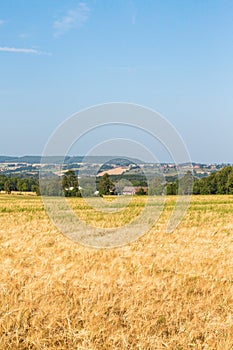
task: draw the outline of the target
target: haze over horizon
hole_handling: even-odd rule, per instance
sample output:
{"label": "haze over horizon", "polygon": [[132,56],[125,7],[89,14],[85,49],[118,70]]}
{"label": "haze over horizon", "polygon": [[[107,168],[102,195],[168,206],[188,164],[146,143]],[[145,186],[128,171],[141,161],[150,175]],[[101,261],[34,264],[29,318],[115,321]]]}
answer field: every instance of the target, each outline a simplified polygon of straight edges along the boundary
{"label": "haze over horizon", "polygon": [[[229,0],[174,0],[162,1],[117,0],[57,1],[50,0],[34,2],[27,0],[13,0],[0,3],[0,112],[2,127],[0,142],[0,155],[41,155],[48,139],[55,129],[70,116],[82,109],[98,104],[110,102],[129,102],[145,106],[159,112],[163,116],[176,128],[186,144],[193,162],[208,163],[233,163],[233,140],[232,136],[233,122],[233,48],[232,44],[233,22],[233,2]],[[85,143],[80,142],[78,154],[82,155],[87,151]],[[157,144],[160,161],[169,161]],[[140,139],[149,145],[151,140],[143,134]]]}

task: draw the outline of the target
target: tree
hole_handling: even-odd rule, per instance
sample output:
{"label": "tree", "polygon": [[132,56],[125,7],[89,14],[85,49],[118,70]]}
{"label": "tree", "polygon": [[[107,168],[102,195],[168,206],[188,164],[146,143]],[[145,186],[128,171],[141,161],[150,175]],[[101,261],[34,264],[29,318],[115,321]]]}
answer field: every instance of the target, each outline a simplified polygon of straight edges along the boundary
{"label": "tree", "polygon": [[4,189],[7,194],[10,194],[11,192],[11,184],[9,180],[7,180],[4,185]]}
{"label": "tree", "polygon": [[61,179],[57,176],[52,177],[48,176],[50,177],[45,178],[41,181],[40,182],[40,188],[38,185],[38,189],[37,194],[40,194],[44,196],[62,196],[63,190],[61,182]]}
{"label": "tree", "polygon": [[146,191],[142,188],[144,187],[140,187],[136,193],[134,194],[139,195],[146,195]]}
{"label": "tree", "polygon": [[216,173],[217,185],[217,193],[220,194],[224,194],[228,193],[227,187],[228,179],[228,178],[232,171],[232,167],[230,166],[226,166],[218,172]]}
{"label": "tree", "polygon": [[164,185],[162,183],[161,179],[159,177],[155,177],[151,182],[149,188],[149,195],[162,195],[164,190]]}
{"label": "tree", "polygon": [[27,181],[25,180],[27,179],[20,178],[22,179],[18,179],[17,182],[17,190],[20,191],[27,191],[29,190]]}
{"label": "tree", "polygon": [[81,196],[79,189],[78,178],[73,170],[68,170],[64,175],[62,181],[62,185],[63,191],[66,197],[70,197]]}
{"label": "tree", "polygon": [[99,184],[99,191],[100,195],[108,195],[113,193],[113,187],[114,185],[110,178],[109,174],[105,173],[101,178]]}
{"label": "tree", "polygon": [[0,191],[1,191],[5,190],[4,185],[5,187],[5,181],[6,183],[7,177],[4,175],[0,175]]}
{"label": "tree", "polygon": [[193,190],[193,185],[194,179],[193,175],[191,171],[188,171],[183,177],[179,179],[178,183],[179,187],[179,194],[185,195],[190,194],[192,194]]}
{"label": "tree", "polygon": [[195,194],[199,194],[203,195],[208,194],[224,194],[233,193],[233,167],[229,166],[226,166],[219,171],[211,174],[208,177],[200,179],[195,181],[194,186],[193,193]]}
{"label": "tree", "polygon": [[227,193],[232,194],[233,194],[233,167],[230,173],[229,172],[227,183],[226,185],[227,189]]}
{"label": "tree", "polygon": [[174,183],[168,183],[166,187],[166,194],[169,195],[176,195],[178,190],[177,182],[172,182]]}
{"label": "tree", "polygon": [[39,185],[32,185],[31,190],[32,192],[36,192],[36,195],[39,196],[40,194],[40,189]]}
{"label": "tree", "polygon": [[194,183],[193,190],[193,194],[197,195],[200,194],[200,187],[199,180],[195,180]]}

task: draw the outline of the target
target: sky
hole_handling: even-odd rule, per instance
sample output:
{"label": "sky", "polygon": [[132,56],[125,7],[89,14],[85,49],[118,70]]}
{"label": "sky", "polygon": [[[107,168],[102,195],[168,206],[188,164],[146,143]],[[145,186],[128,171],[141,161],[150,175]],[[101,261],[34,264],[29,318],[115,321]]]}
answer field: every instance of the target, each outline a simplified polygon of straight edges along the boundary
{"label": "sky", "polygon": [[[57,127],[73,114],[81,110],[97,104],[112,102],[126,102],[138,104],[157,111],[173,125],[182,137],[194,162],[213,163],[233,163],[233,17],[233,0],[86,0],[9,0],[0,2],[0,116],[1,120],[0,155],[41,155],[48,139]],[[86,151],[80,144],[79,154]]]}

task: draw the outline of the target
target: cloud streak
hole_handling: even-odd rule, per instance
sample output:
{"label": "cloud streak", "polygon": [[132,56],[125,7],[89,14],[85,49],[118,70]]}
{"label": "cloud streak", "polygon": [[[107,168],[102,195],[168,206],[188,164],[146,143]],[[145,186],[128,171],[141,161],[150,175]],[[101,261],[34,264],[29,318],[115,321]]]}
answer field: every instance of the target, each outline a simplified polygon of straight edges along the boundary
{"label": "cloud streak", "polygon": [[38,55],[51,55],[51,53],[40,51],[35,49],[25,48],[6,47],[0,47],[0,52],[17,53],[31,54]]}
{"label": "cloud streak", "polygon": [[77,8],[73,10],[69,10],[65,16],[61,18],[56,20],[53,24],[54,34],[54,36],[60,36],[64,34],[70,30],[74,28],[81,27],[88,19],[90,15],[90,9],[85,2],[80,2]]}
{"label": "cloud streak", "polygon": [[0,26],[4,25],[5,23],[5,21],[0,19]]}

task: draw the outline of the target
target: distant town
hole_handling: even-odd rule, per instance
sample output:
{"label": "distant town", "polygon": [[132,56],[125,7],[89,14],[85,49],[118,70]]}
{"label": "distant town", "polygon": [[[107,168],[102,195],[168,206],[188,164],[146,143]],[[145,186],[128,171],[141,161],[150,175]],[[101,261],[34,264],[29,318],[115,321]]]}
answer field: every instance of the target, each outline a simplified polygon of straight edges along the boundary
{"label": "distant town", "polygon": [[[51,172],[58,176],[63,176],[66,171],[72,169],[79,175],[81,169],[82,176],[87,176],[94,173],[96,173],[98,177],[107,173],[112,176],[126,174],[137,174],[139,170],[151,175],[155,174],[162,173],[167,177],[175,177],[177,173],[175,163],[163,163],[159,164],[142,162],[142,161],[135,159],[128,160],[123,157],[119,157],[112,159],[113,157],[96,156],[83,158],[82,156],[70,157],[66,157],[63,163],[63,157],[48,157],[43,159],[39,156],[26,156],[20,157],[0,156],[0,174],[2,175],[18,177],[31,176],[38,176],[40,170]],[[199,178],[207,177],[212,173],[232,164],[220,163],[222,164],[214,164],[192,163],[194,177]],[[190,169],[190,164],[181,164],[180,167],[184,172]]]}

